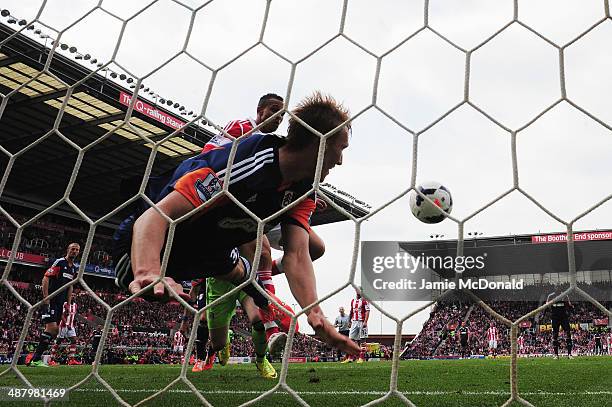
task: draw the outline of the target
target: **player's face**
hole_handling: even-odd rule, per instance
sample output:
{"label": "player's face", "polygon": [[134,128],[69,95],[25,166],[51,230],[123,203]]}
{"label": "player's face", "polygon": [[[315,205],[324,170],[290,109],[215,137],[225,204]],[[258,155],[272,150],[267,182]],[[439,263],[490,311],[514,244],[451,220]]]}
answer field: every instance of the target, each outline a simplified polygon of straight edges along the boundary
{"label": "player's face", "polygon": [[71,259],[74,259],[79,255],[80,251],[80,245],[76,244],[70,244],[67,250],[67,257]]}
{"label": "player's face", "polygon": [[321,177],[321,181],[323,181],[332,169],[337,165],[341,165],[343,160],[343,150],[349,146],[349,140],[348,131],[345,127],[340,133],[333,136],[327,141]]}
{"label": "player's face", "polygon": [[[273,99],[268,101],[265,105],[259,108],[257,112],[258,116],[256,121],[258,125],[263,122],[277,112],[283,110],[283,103],[279,100]],[[282,113],[259,129],[264,133],[271,133],[277,130],[283,119],[284,113]]]}

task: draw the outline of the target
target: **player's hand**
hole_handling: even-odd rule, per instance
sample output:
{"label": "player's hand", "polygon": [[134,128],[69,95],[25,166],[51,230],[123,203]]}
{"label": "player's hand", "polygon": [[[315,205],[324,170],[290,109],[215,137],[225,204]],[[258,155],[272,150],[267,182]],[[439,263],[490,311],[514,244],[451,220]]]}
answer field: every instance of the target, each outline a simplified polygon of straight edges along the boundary
{"label": "player's hand", "polygon": [[322,210],[327,208],[327,206],[328,206],[326,201],[320,198],[316,198],[315,205],[316,203],[316,209],[318,210]]}
{"label": "player's hand", "polygon": [[[167,291],[165,286],[160,282],[151,289],[142,294],[143,298],[149,301],[166,302],[174,298]],[[139,273],[129,285],[129,290],[132,294],[136,293],[145,287],[158,279],[159,275],[151,272],[152,273]],[[164,279],[169,286],[182,298],[186,301],[190,300],[189,294],[184,292],[182,285],[178,283],[171,277],[165,277]]]}
{"label": "player's hand", "polygon": [[325,317],[321,311],[311,311],[308,315],[308,322],[315,332],[316,335],[329,345],[334,347],[346,353],[353,355],[359,354],[360,350],[359,346],[354,342],[345,336],[338,333]]}

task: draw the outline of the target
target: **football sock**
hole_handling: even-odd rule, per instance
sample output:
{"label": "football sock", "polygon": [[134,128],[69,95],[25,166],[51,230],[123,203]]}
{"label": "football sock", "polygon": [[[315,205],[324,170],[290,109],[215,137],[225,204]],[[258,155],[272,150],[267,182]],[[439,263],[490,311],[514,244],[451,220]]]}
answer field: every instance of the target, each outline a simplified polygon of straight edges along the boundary
{"label": "football sock", "polygon": [[256,360],[261,363],[265,357],[266,353],[267,345],[266,337],[264,327],[261,321],[258,321],[253,324],[252,329],[252,338],[254,345],[256,356]]}
{"label": "football sock", "polygon": [[46,331],[42,332],[40,336],[38,345],[35,351],[32,361],[38,361],[40,360],[43,353],[48,349],[49,345],[54,338],[54,336],[50,333]]}
{"label": "football sock", "polygon": [[206,357],[206,345],[208,341],[209,336],[209,332],[208,327],[206,321],[200,321],[197,329],[196,344],[196,358],[202,360]]}
{"label": "football sock", "polygon": [[260,284],[268,291],[274,294],[275,294],[275,287],[273,283],[272,276],[272,272],[269,270],[258,270],[257,273],[257,279]]}

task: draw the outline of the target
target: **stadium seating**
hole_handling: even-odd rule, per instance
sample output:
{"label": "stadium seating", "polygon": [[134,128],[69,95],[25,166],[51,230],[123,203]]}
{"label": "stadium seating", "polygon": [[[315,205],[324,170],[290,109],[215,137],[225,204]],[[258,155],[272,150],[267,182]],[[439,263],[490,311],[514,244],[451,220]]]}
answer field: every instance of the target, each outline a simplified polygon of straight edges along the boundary
{"label": "stadium seating", "polygon": [[[494,321],[500,333],[497,354],[510,354],[509,328],[498,321],[478,305],[458,302],[439,302],[417,336],[408,346],[404,354],[404,358],[460,357],[460,346],[456,330],[465,319],[470,332],[469,350],[472,355],[487,355],[488,347],[486,332],[490,323]],[[574,354],[590,354],[593,348],[592,337],[589,327],[595,319],[602,319],[606,316],[589,302],[574,301],[570,323],[577,324],[572,334]],[[539,326],[549,324],[551,319],[549,308],[527,320],[521,331],[525,339],[524,353],[535,355],[552,354],[552,331],[544,329],[540,331]],[[488,304],[493,310],[513,321],[542,305],[544,302],[528,301],[495,301]],[[546,284],[526,288],[539,292],[548,293],[553,291],[553,287]],[[604,303],[604,306],[611,307],[612,303]],[[560,335],[560,340],[564,342],[564,335]]]}
{"label": "stadium seating", "polygon": [[[160,304],[147,302],[138,299],[119,308],[112,318],[112,327],[107,338],[103,360],[107,363],[179,363],[181,359],[172,354],[172,333],[178,326],[178,322],[183,314],[183,308],[177,303]],[[6,288],[0,288],[0,302],[6,305],[0,312],[0,360],[7,360],[13,353],[22,328],[22,322],[26,316],[26,309]],[[74,300],[78,305],[78,315],[76,319],[76,329],[78,337],[77,344],[85,359],[92,332],[98,324],[103,324],[106,317],[106,311],[93,297],[81,290],[75,289]],[[250,335],[250,324],[242,309],[238,308],[230,327],[235,332],[231,352],[234,356],[250,356],[255,354]],[[296,333],[292,356],[305,357],[317,356],[331,357],[331,351],[321,342],[307,335]],[[41,327],[39,314],[35,312],[26,339],[25,350],[32,346],[39,336]],[[122,294],[96,290],[96,294],[111,306],[126,298]],[[16,289],[28,302],[35,303],[40,299],[40,291],[34,287]]]}

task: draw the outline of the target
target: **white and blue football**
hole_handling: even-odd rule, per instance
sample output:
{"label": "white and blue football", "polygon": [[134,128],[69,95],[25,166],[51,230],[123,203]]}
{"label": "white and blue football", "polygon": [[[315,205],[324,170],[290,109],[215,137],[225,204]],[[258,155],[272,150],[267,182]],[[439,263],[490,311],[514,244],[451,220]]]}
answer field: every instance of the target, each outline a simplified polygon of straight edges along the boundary
{"label": "white and blue football", "polygon": [[410,194],[410,207],[414,216],[422,222],[432,224],[442,222],[446,217],[440,211],[450,214],[452,209],[453,202],[450,190],[438,182],[430,181],[417,186],[417,188],[421,193],[429,198],[434,204],[430,203],[413,190]]}

